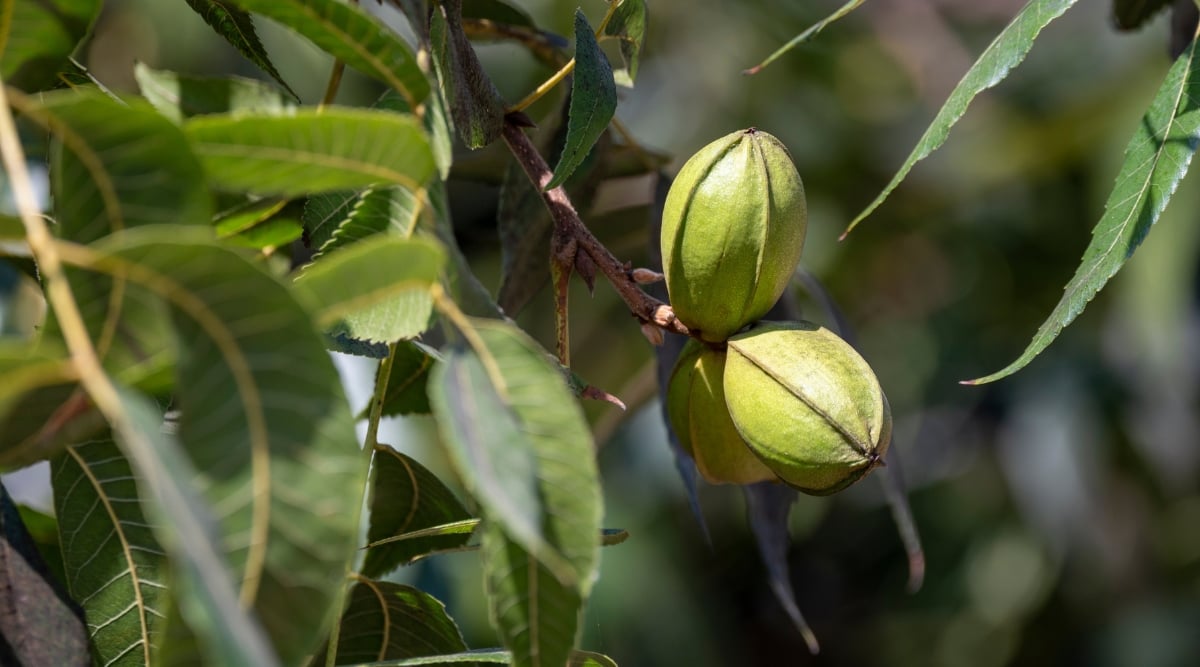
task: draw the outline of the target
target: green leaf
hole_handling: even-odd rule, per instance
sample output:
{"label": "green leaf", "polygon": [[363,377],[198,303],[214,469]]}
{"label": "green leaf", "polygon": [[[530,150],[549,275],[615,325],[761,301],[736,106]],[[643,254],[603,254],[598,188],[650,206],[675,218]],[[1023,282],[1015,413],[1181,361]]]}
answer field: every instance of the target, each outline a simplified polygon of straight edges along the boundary
{"label": "green leaf", "polygon": [[462,22],[462,0],[445,0],[434,8],[430,28],[430,41],[436,61],[444,95],[450,107],[454,124],[462,141],[468,148],[475,149],[488,145],[498,138],[503,127],[505,105],[490,77],[484,71],[471,44],[464,33]]}
{"label": "green leaf", "polygon": [[383,416],[391,416],[415,414],[427,414],[431,411],[426,390],[429,373],[436,359],[434,352],[417,343],[410,341],[403,341],[397,344],[385,395],[382,410]]}
{"label": "green leaf", "polygon": [[204,21],[248,59],[268,74],[294,97],[299,99],[274,66],[258,36],[251,16],[245,11],[224,0],[186,0],[188,5],[202,17]]}
{"label": "green leaf", "polygon": [[160,113],[177,123],[193,116],[237,111],[260,112],[278,114],[295,106],[292,100],[271,85],[257,80],[238,77],[215,78],[191,76],[165,70],[156,70],[138,62],[133,71],[142,94]]}
{"label": "green leaf", "polygon": [[461,310],[469,315],[499,319],[504,317],[504,313],[494,301],[491,294],[474,273],[471,264],[458,246],[447,200],[445,183],[436,182],[429,188],[432,216],[422,216],[418,223],[418,232],[439,241],[447,251],[448,259],[443,285],[446,291]]}
{"label": "green leaf", "polygon": [[6,84],[31,92],[45,89],[53,85],[56,76],[67,63],[69,56],[84,37],[99,14],[101,7],[100,0],[0,0],[0,77]]}
{"label": "green leaf", "polygon": [[835,12],[808,28],[782,46],[757,65],[744,71],[743,74],[752,75],[757,73],[792,49],[814,38],[828,25],[842,18],[862,4],[864,0],[849,0]]}
{"label": "green leaf", "polygon": [[214,186],[227,190],[288,197],[323,191],[359,188],[382,182],[398,183],[416,191],[433,174],[434,162],[421,122],[410,116],[371,110],[328,107],[324,109],[301,109],[288,116],[248,114],[197,117],[187,122],[184,127]]}
{"label": "green leaf", "polygon": [[647,19],[646,0],[615,0],[621,2],[603,31],[604,35],[618,38],[620,42],[620,51],[626,67],[614,72],[614,81],[627,87],[633,87],[638,71],[641,49],[644,43]]}
{"label": "green leaf", "polygon": [[[123,407],[121,418],[114,423],[115,439],[146,488],[150,502],[142,503],[149,522],[172,565],[172,593],[189,626],[202,639],[197,648],[214,664],[274,666],[280,663],[269,646],[259,620],[241,607],[216,530],[210,508],[194,490],[195,471],[178,441],[163,428],[161,413],[145,397],[118,386],[117,390]],[[163,624],[171,627],[170,618]]]}
{"label": "green leaf", "polygon": [[1121,30],[1133,30],[1139,27],[1164,8],[1171,4],[1171,0],[1113,0],[1112,16],[1115,26]]}
{"label": "green leaf", "polygon": [[402,238],[409,238],[414,234],[419,216],[428,214],[425,192],[418,193],[402,186],[371,187],[359,194],[346,195],[351,201],[350,206],[345,207],[333,202],[329,204],[337,210],[348,211],[345,218],[338,223],[329,240],[320,246],[314,259],[377,234],[385,233]]}
{"label": "green leaf", "polygon": [[447,613],[444,605],[431,595],[410,586],[361,578],[350,592],[348,606],[342,617],[335,664],[340,665],[428,656],[466,651],[467,647],[457,626]]}
{"label": "green leaf", "polygon": [[299,221],[285,217],[272,217],[251,227],[224,235],[218,225],[218,235],[227,243],[234,246],[256,249],[261,249],[285,246],[298,239],[303,235],[303,227]]}
{"label": "green leaf", "polygon": [[463,0],[461,11],[463,18],[483,19],[512,26],[519,26],[531,28],[536,27],[533,19],[530,14],[520,7],[501,0]]}
{"label": "green leaf", "polygon": [[105,437],[72,447],[52,462],[54,499],[68,587],[73,599],[81,601],[88,618],[97,661],[103,664],[128,664],[149,665],[162,633],[168,583],[166,556],[142,510],[137,476],[113,440]]}
{"label": "green leaf", "polygon": [[417,108],[429,94],[430,86],[410,47],[388,27],[377,19],[356,6],[335,0],[229,0],[230,3],[265,16],[285,25],[308,39],[321,49],[363,73],[385,83],[404,95],[412,109]]}
{"label": "green leaf", "polygon": [[[141,229],[114,238],[97,249],[61,244],[63,260],[92,271],[123,274],[130,281],[159,296],[170,305],[179,361],[175,406],[181,411],[176,432],[195,472],[194,483],[220,512],[218,545],[240,585],[239,597],[252,603],[282,660],[290,665],[311,652],[326,626],[328,609],[341,585],[356,538],[356,515],[365,478],[364,463],[339,378],[309,315],[286,287],[249,260],[207,237],[177,229]],[[191,596],[179,596],[186,615]]]}
{"label": "green leaf", "polygon": [[383,661],[360,664],[358,667],[436,667],[446,665],[459,665],[467,663],[511,664],[512,657],[510,652],[496,649],[482,649],[453,654]]}
{"label": "green leaf", "polygon": [[10,98],[22,115],[49,130],[60,145],[53,153],[51,183],[58,234],[64,238],[86,244],[119,229],[149,224],[209,225],[213,205],[204,183],[204,172],[179,128],[142,101],[131,100],[126,104],[94,91],[56,91],[36,99],[17,94]]}
{"label": "green leaf", "polygon": [[295,282],[297,292],[309,301],[322,327],[332,327],[335,334],[343,333],[353,338],[368,341],[392,341],[416,336],[427,328],[432,308],[431,286],[438,280],[446,255],[435,242],[423,239],[405,239],[388,236],[379,236],[341,249],[306,267]]}
{"label": "green leaf", "polygon": [[952,126],[964,115],[970,102],[981,92],[997,85],[1026,57],[1036,37],[1045,26],[1075,4],[1075,0],[1031,0],[986,49],[959,82],[912,152],[886,187],[849,225],[843,234],[843,238],[878,207],[903,180],[915,164],[929,155],[944,143]]}
{"label": "green leaf", "polygon": [[526,664],[535,653],[547,664],[563,664],[574,643],[579,614],[595,577],[602,509],[591,438],[579,406],[558,369],[551,364],[545,352],[515,327],[496,320],[470,320],[464,334],[477,346],[473,350],[453,349],[436,369],[430,387],[430,400],[453,465],[484,511],[483,551],[490,603],[507,647],[513,650],[516,664]]}
{"label": "green leaf", "polygon": [[357,191],[341,191],[315,194],[306,200],[301,220],[307,235],[308,247],[319,249],[328,243],[342,223],[347,220],[360,198],[361,193]]}
{"label": "green leaf", "polygon": [[617,95],[611,67],[582,11],[577,9],[575,17],[576,63],[572,86],[567,135],[562,153],[554,169],[554,175],[544,189],[549,190],[562,184],[585,159],[608,126],[615,113],[617,105]]}
{"label": "green leaf", "polygon": [[514,665],[544,666],[565,664],[574,646],[585,598],[576,587],[565,585],[525,549],[510,539],[502,527],[486,521],[481,530],[481,546],[484,564],[485,585],[493,624],[499,630],[503,642],[512,652]]}
{"label": "green leaf", "polygon": [[[367,539],[369,544],[383,539],[472,518],[456,497],[436,476],[413,459],[386,446],[378,446],[375,452],[371,493],[371,512]],[[362,575],[372,578],[379,577],[430,552],[456,548],[466,543],[471,534],[471,530],[396,541],[370,548],[361,568]]]}
{"label": "green leaf", "polygon": [[1065,287],[1063,296],[1021,356],[1001,371],[965,383],[980,384],[1001,379],[1023,368],[1051,343],[1081,312],[1113,275],[1127,262],[1159,217],[1184,176],[1200,143],[1200,60],[1197,56],[1197,45],[1194,40],[1169,71],[1127,146],[1119,174],[1076,273]]}

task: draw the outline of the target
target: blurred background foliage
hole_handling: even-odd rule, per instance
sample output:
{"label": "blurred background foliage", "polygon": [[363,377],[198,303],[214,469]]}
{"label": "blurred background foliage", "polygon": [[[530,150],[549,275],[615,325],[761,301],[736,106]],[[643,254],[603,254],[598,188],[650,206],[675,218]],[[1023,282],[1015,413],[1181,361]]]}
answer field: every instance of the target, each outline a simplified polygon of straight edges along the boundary
{"label": "blurred background foliage", "polygon": [[[602,576],[585,620],[585,645],[628,665],[1001,665],[1192,666],[1200,664],[1200,275],[1200,182],[1188,179],[1137,256],[1056,343],[1016,377],[978,388],[957,383],[998,369],[1016,357],[1059,298],[1098,220],[1127,141],[1169,65],[1165,14],[1132,35],[1113,31],[1107,2],[1082,2],[1045,30],[1026,63],[998,88],[979,97],[943,149],[921,164],[881,209],[843,243],[836,240],[847,222],[882,189],[975,56],[1024,4],[1019,0],[875,0],[754,77],[739,73],[843,2],[654,0],[638,88],[624,91],[618,116],[640,143],[675,157],[671,170],[712,138],[752,125],[778,135],[792,151],[808,191],[811,223],[802,266],[820,278],[844,310],[864,355],[875,367],[896,415],[895,442],[929,563],[924,589],[908,595],[906,559],[875,478],[832,498],[801,498],[792,513],[791,574],[801,607],[822,642],[822,655],[812,658],[769,590],[736,488],[703,487],[700,498],[712,543],[694,518],[666,445],[657,399],[652,351],[608,285],[572,293],[573,361],[580,375],[631,404],[625,415],[599,403],[586,406],[600,439],[609,526],[629,529],[631,540],[604,550]],[[110,0],[82,59],[96,78],[117,91],[134,92],[133,63],[199,74],[261,76],[178,0]],[[498,287],[500,264],[495,225],[498,179],[507,156],[494,147],[457,156],[452,202],[460,241],[487,285]],[[473,646],[495,646],[485,615],[477,561],[472,554],[450,554],[421,562],[400,574],[445,600]],[[618,256],[644,264],[653,178],[606,182],[586,220]],[[319,100],[331,65],[326,57],[277,26],[260,20],[260,33],[282,75],[308,104]],[[552,72],[515,44],[482,44],[479,55],[507,100],[517,100]],[[544,29],[569,36],[577,1],[596,23],[605,9],[599,0],[518,0]],[[389,440],[446,476],[430,421],[416,418],[390,424]],[[39,312],[25,278],[2,274],[4,332],[28,330]],[[552,350],[552,303],[543,290],[518,319]],[[349,72],[338,101],[366,105],[380,93],[376,85]],[[360,405],[369,386],[370,366],[344,358],[353,400]],[[531,116],[551,127],[560,97],[531,108]],[[379,8],[380,15],[407,32],[396,12]],[[824,317],[801,296],[807,317]]]}

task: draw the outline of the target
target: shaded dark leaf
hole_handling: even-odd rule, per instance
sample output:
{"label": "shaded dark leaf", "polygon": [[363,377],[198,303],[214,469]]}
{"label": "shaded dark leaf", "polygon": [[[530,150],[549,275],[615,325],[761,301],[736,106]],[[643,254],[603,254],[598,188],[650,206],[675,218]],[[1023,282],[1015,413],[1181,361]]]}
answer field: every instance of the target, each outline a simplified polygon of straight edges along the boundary
{"label": "shaded dark leaf", "polygon": [[[443,604],[431,595],[410,586],[388,582],[360,579],[350,591],[347,608],[342,616],[335,665],[346,665],[466,652],[467,647],[454,621],[449,617]],[[316,655],[324,656],[324,649]]]}
{"label": "shaded dark leaf", "polygon": [[617,105],[617,95],[611,67],[582,11],[577,9],[575,17],[576,61],[571,93],[567,134],[561,155],[555,167],[553,176],[544,189],[549,190],[565,182],[585,159],[608,126],[615,113]]}
{"label": "shaded dark leaf", "polygon": [[159,112],[177,122],[193,116],[234,111],[262,111],[277,112],[294,107],[294,103],[280,91],[269,84],[258,80],[236,77],[217,78],[192,76],[164,70],[156,70],[138,62],[133,70],[142,94]]}
{"label": "shaded dark leaf", "polygon": [[246,11],[223,0],[186,0],[188,5],[202,17],[204,21],[248,59],[272,77],[294,97],[299,99],[274,66],[258,36],[251,16]]}
{"label": "shaded dark leaf", "polygon": [[490,78],[483,69],[474,50],[464,32],[462,20],[462,0],[446,0],[434,9],[430,29],[430,41],[435,56],[443,91],[450,108],[454,124],[460,138],[468,148],[475,149],[488,145],[499,137],[504,121],[504,103]]}
{"label": "shaded dark leaf", "polygon": [[[367,538],[369,543],[399,535],[472,518],[452,492],[431,472],[410,457],[382,444],[376,448],[371,484],[370,521]],[[430,552],[461,547],[471,537],[471,531],[460,533],[447,533],[392,542],[369,548],[362,566],[362,574],[372,578],[379,577]]]}
{"label": "shaded dark leaf", "polygon": [[85,36],[98,15],[102,4],[101,0],[1,0],[0,8],[0,76],[6,84],[31,92],[43,90],[53,86],[57,75],[68,63],[68,58]]}
{"label": "shaded dark leaf", "polygon": [[385,395],[382,414],[388,416],[415,414],[429,414],[430,408],[426,389],[430,370],[436,361],[434,352],[417,343],[410,341],[403,341],[397,344]]}
{"label": "shaded dark leaf", "polygon": [[819,646],[815,636],[800,612],[791,583],[788,567],[787,552],[790,540],[788,529],[788,516],[791,506],[798,497],[798,492],[784,485],[764,482],[743,487],[750,525],[767,571],[769,586],[803,637],[813,655],[819,652]]}
{"label": "shaded dark leaf", "polygon": [[1113,24],[1120,30],[1132,30],[1138,28],[1172,2],[1172,0],[1113,0],[1112,11]]}

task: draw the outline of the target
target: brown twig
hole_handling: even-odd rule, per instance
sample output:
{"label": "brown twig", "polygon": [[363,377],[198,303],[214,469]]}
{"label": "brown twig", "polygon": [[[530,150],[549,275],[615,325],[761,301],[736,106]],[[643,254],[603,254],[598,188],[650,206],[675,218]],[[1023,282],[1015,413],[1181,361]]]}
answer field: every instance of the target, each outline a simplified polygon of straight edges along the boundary
{"label": "brown twig", "polygon": [[601,272],[614,287],[633,315],[643,322],[674,333],[690,335],[688,328],[676,318],[670,306],[643,292],[633,277],[631,269],[617,259],[590,231],[580,218],[563,187],[559,186],[548,191],[543,188],[552,178],[552,170],[522,128],[529,124],[520,114],[510,114],[506,119],[503,131],[503,137],[511,152],[540,193],[554,222],[556,236],[573,242],[555,245],[570,255],[557,256],[551,259],[579,271],[580,253],[584,254],[593,266],[587,268]]}

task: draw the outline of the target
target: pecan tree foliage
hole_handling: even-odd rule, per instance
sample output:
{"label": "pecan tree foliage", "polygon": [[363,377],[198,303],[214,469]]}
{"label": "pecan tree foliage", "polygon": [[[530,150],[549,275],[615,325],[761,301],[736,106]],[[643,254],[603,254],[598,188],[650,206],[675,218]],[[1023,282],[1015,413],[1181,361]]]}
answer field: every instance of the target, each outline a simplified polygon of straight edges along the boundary
{"label": "pecan tree foliage", "polygon": [[[651,343],[663,343],[659,375],[666,375],[689,330],[645,286],[657,272],[629,266],[598,241],[578,214],[601,180],[659,171],[666,158],[643,148],[614,118],[618,86],[634,86],[649,12],[644,0],[611,0],[601,18],[577,13],[572,42],[539,28],[520,7],[501,0],[389,0],[411,24],[412,44],[357,2],[333,0],[187,0],[187,4],[275,83],[233,77],[203,78],[137,66],[140,95],[114,95],[71,57],[101,12],[101,0],[0,0],[0,146],[12,207],[0,215],[1,257],[39,283],[49,308],[36,340],[0,341],[0,467],[9,470],[50,461],[62,568],[48,566],[8,495],[0,493],[1,662],[31,664],[433,664],[612,665],[610,658],[578,648],[579,620],[596,579],[599,549],[626,537],[605,527],[592,438],[579,400],[621,401],[570,372],[567,293],[571,277],[611,284]],[[1021,359],[982,382],[1015,372],[1045,348],[1128,258],[1162,212],[1200,142],[1192,4],[1177,1],[1176,61],[1136,130],[1104,216],[1065,295]],[[496,297],[480,283],[455,240],[447,194],[456,140],[468,150],[502,142],[512,159],[503,181],[508,214],[499,220],[504,276]],[[973,65],[889,187],[852,226],[877,207],[918,161],[940,146],[973,98],[1018,66],[1042,28],[1075,4],[1072,0],[1031,0]],[[390,572],[440,551],[478,549],[499,648],[469,647],[443,605],[427,592],[387,581]],[[796,496],[787,486],[746,485],[748,511],[778,597],[814,647],[786,581],[787,509]],[[323,99],[302,101],[282,78],[254,28],[263,19],[279,23],[335,59]],[[521,101],[504,100],[481,67],[471,40],[512,40],[558,72]],[[467,496],[460,498],[421,463],[378,438],[381,418],[432,413],[444,450]],[[510,319],[549,281],[556,305],[557,354],[548,353]],[[329,350],[378,359],[371,400],[361,412],[347,402]],[[366,109],[333,105],[347,66],[380,82],[388,91]],[[1134,28],[1170,2],[1116,2],[1117,25]],[[525,114],[530,104],[554,91],[563,108],[539,119]],[[863,3],[855,0],[787,45],[800,44]],[[556,123],[565,118],[543,147],[530,138],[528,127]],[[912,526],[902,524],[919,582],[920,553]],[[48,172],[49,204],[43,211],[35,180]],[[680,470],[694,493],[696,469],[682,457]],[[621,62],[614,68],[601,44],[608,40]]]}

